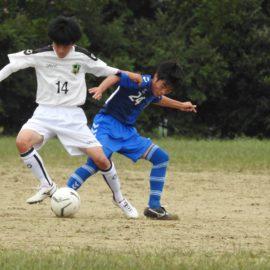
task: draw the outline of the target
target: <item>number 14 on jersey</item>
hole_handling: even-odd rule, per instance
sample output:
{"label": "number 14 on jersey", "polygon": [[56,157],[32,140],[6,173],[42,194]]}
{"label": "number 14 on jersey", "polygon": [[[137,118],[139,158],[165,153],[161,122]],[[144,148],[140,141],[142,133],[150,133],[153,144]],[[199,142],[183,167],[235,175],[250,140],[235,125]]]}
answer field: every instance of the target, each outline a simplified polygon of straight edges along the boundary
{"label": "number 14 on jersey", "polygon": [[62,84],[59,80],[56,84],[57,86],[57,94],[61,94],[59,93],[64,92],[64,94],[67,94],[68,90],[69,92],[68,87],[68,83],[67,81],[63,83]]}

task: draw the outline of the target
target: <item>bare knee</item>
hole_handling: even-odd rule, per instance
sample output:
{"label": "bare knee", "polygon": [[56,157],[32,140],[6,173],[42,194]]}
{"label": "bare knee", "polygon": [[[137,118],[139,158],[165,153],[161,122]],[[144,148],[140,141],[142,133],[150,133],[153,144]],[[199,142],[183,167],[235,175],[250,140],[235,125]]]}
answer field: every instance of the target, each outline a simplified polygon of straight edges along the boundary
{"label": "bare knee", "polygon": [[105,155],[101,156],[98,156],[93,158],[94,163],[98,166],[98,168],[102,170],[106,170],[110,168],[111,165],[109,160],[107,159]]}
{"label": "bare knee", "polygon": [[86,154],[90,157],[100,170],[107,170],[110,168],[111,164],[109,160],[104,153],[103,148],[99,146],[97,147],[88,148],[84,150]]}
{"label": "bare knee", "polygon": [[23,153],[30,149],[32,146],[30,142],[28,141],[27,140],[27,139],[21,136],[17,136],[16,141],[16,146],[20,153]]}
{"label": "bare knee", "polygon": [[42,136],[33,131],[29,130],[23,130],[17,135],[16,142],[16,146],[20,153],[23,153],[27,151],[32,148],[34,144],[37,144],[42,142],[43,138]]}

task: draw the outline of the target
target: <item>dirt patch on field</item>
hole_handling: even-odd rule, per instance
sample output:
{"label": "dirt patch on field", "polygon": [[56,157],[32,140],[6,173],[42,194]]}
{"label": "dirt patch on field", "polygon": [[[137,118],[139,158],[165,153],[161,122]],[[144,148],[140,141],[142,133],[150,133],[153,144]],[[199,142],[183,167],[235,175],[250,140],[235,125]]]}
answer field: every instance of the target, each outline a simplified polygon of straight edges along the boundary
{"label": "dirt patch on field", "polygon": [[[264,251],[270,251],[270,218],[269,214],[270,204],[270,183],[268,174],[229,173],[215,172],[184,173],[174,168],[170,169],[162,202],[172,211],[180,216],[180,221],[155,221],[144,218],[142,212],[148,201],[148,168],[136,172],[122,168],[119,172],[121,177],[123,193],[137,208],[141,215],[138,220],[127,220],[118,208],[113,205],[110,192],[100,175],[95,176],[80,189],[80,194],[82,202],[80,211],[75,218],[69,219],[56,218],[50,209],[50,199],[36,205],[26,205],[25,200],[34,192],[33,188],[37,183],[20,161],[16,161],[12,164],[0,164],[1,184],[0,207],[0,248],[9,249],[21,249],[25,250],[38,249],[44,250],[81,248],[119,250],[127,252],[136,250],[141,251],[157,251],[161,249],[202,252],[218,252],[243,250]],[[52,175],[61,175],[61,179],[57,179],[58,185],[64,186],[66,177],[71,173],[71,169],[47,167]]]}

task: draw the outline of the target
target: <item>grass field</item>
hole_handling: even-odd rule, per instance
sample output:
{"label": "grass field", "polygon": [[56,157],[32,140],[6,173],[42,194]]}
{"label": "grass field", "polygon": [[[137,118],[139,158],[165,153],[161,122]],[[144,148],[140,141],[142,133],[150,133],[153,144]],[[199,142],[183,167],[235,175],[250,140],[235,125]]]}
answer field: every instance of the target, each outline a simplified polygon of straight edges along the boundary
{"label": "grass field", "polygon": [[[260,140],[242,139],[230,141],[179,139],[174,138],[154,141],[167,150],[171,158],[163,200],[170,210],[181,216],[178,222],[164,222],[147,220],[142,216],[137,220],[126,220],[118,209],[112,206],[110,193],[99,175],[88,181],[80,190],[82,205],[79,214],[74,219],[58,219],[50,212],[49,199],[39,205],[29,206],[25,204],[25,199],[33,192],[32,187],[38,184],[19,159],[15,145],[15,137],[0,137],[0,166],[1,184],[0,209],[0,269],[118,269],[245,269],[270,269],[270,140]],[[141,161],[136,164],[116,154],[113,158],[121,179],[123,191],[141,213],[147,203],[148,189],[148,177],[150,166],[147,162]],[[64,185],[66,180],[76,167],[84,163],[85,157],[70,157],[56,140],[52,140],[40,152],[50,173],[59,185]]]}

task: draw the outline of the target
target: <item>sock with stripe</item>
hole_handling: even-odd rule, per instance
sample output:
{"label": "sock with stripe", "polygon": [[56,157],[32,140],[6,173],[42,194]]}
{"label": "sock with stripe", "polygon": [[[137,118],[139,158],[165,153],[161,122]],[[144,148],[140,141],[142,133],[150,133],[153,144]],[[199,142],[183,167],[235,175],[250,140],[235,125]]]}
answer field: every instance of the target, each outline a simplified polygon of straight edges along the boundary
{"label": "sock with stripe", "polygon": [[169,158],[168,154],[163,150],[156,145],[154,145],[150,150],[147,155],[145,159],[150,161],[151,163],[152,161],[153,166],[150,173],[150,190],[149,203],[148,203],[150,208],[157,208],[161,207],[160,200],[164,185],[165,181],[166,172],[168,164]]}
{"label": "sock with stripe", "polygon": [[75,190],[79,189],[80,187],[87,179],[88,178],[93,175],[98,171],[98,168],[91,158],[88,158],[86,163],[82,166],[77,169],[71,176],[68,181],[66,185],[71,188]]}
{"label": "sock with stripe", "polygon": [[[71,188],[75,189],[75,190],[79,189],[84,182],[90,177],[96,173],[99,169],[98,168],[91,158],[88,158],[86,164],[85,164],[76,170],[69,179],[66,185]],[[120,184],[119,179],[114,165],[111,161],[111,167],[107,170],[105,171],[101,171],[102,174],[105,181],[111,190],[113,194],[114,199],[116,202],[120,202],[124,199],[120,188]]]}
{"label": "sock with stripe", "polygon": [[48,174],[45,168],[43,161],[41,157],[38,153],[34,148],[32,148],[28,151],[20,154],[21,158],[27,167],[28,168],[29,168],[37,179],[39,179],[40,182],[42,187],[48,187],[53,185],[53,181],[52,180]]}
{"label": "sock with stripe", "polygon": [[107,170],[105,171],[101,171],[102,174],[104,179],[108,185],[111,190],[112,191],[114,200],[119,203],[120,202],[124,199],[120,188],[120,182],[115,168],[114,164],[110,159],[111,163],[111,167]]}

